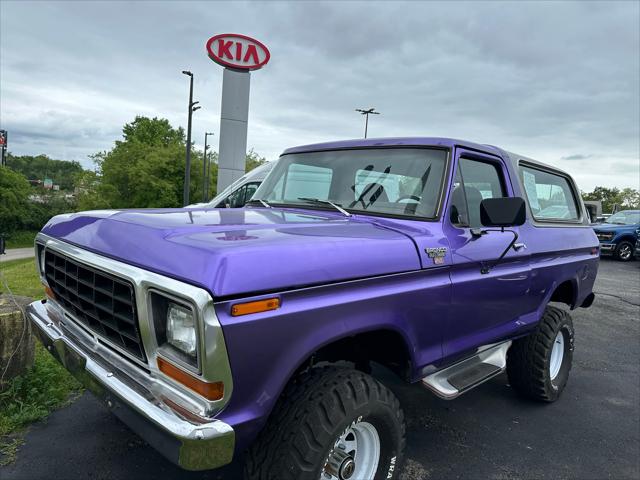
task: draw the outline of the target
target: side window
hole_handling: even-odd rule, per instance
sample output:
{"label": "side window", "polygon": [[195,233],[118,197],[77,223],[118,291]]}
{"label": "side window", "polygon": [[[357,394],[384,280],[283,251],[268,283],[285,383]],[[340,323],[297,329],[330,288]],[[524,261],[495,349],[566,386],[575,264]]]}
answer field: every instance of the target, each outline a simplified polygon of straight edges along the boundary
{"label": "side window", "polygon": [[450,214],[452,223],[462,226],[468,226],[474,228],[481,226],[480,217],[480,204],[483,199],[504,197],[505,193],[502,175],[497,165],[465,158],[460,158],[452,193],[451,210]]}
{"label": "side window", "polygon": [[545,221],[578,221],[580,216],[574,192],[567,178],[561,175],[524,166],[520,166],[521,177],[529,206],[535,219]]}
{"label": "side window", "polygon": [[236,190],[229,196],[225,202],[231,208],[238,208],[243,206],[245,202],[245,194],[247,186],[245,185]]}
{"label": "side window", "polygon": [[246,189],[244,197],[244,203],[246,204],[252,197],[260,184],[258,183],[250,183],[246,185]]}

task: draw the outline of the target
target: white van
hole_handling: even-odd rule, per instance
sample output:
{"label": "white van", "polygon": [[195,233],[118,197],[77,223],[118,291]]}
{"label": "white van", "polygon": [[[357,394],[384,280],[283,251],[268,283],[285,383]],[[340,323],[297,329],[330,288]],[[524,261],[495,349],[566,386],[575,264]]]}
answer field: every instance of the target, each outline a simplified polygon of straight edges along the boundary
{"label": "white van", "polygon": [[211,200],[206,203],[198,203],[189,205],[185,208],[201,208],[205,207],[216,208],[239,208],[244,206],[251,198],[261,183],[272,169],[276,162],[268,162],[252,170],[234,182]]}

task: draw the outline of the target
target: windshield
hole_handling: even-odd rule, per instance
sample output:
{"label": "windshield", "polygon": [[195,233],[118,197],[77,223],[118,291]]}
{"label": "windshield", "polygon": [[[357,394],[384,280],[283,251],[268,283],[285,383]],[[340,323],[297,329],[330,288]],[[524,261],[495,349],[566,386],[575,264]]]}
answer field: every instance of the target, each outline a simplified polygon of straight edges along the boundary
{"label": "windshield", "polygon": [[446,150],[408,148],[379,148],[375,149],[344,150],[283,155],[271,174],[259,188],[253,198],[265,200],[270,204],[287,206],[292,205],[328,209],[334,209],[329,204],[322,204],[317,200],[328,200],[349,211],[432,218],[436,216],[447,156]]}
{"label": "windshield", "polygon": [[607,221],[607,223],[617,224],[624,225],[632,225],[640,223],[640,211],[622,211],[612,215],[611,215]]}

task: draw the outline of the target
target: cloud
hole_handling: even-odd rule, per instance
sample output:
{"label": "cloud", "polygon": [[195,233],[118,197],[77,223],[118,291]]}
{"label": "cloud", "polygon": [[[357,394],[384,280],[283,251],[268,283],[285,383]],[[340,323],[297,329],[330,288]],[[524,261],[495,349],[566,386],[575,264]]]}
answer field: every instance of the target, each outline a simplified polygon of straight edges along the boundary
{"label": "cloud", "polygon": [[569,155],[561,157],[562,160],[570,160],[568,161],[575,160],[586,160],[590,158],[593,158],[593,155],[575,154],[571,154],[573,155]]}
{"label": "cloud", "polygon": [[194,141],[201,148],[205,131],[218,132],[222,69],[207,58],[204,46],[210,35],[225,32],[243,32],[265,42],[272,52],[271,62],[262,70],[252,73],[248,143],[261,154],[274,159],[288,146],[363,135],[363,119],[353,109],[374,106],[383,114],[370,119],[370,136],[445,136],[498,145],[568,170],[586,191],[604,180],[610,186],[638,188],[640,159],[640,51],[639,3],[555,2],[366,2],[186,2],[49,2],[3,2],[0,29],[0,124],[9,130],[13,153],[47,153],[55,157],[77,159],[89,167],[88,155],[111,147],[123,125],[139,114],[166,117],[175,125],[186,125],[187,79],[179,72],[187,67],[196,74],[195,96],[204,107],[194,115]]}

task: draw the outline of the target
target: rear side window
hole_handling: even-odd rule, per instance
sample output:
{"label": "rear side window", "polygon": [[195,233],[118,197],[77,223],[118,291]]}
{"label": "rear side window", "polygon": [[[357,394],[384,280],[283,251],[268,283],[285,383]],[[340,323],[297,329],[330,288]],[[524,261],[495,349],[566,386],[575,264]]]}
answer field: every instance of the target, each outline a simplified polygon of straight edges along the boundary
{"label": "rear side window", "polygon": [[536,169],[526,166],[520,166],[521,177],[529,206],[534,218],[541,221],[577,221],[580,217],[577,200],[568,179],[562,175]]}

